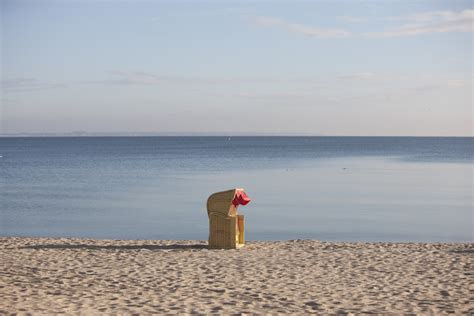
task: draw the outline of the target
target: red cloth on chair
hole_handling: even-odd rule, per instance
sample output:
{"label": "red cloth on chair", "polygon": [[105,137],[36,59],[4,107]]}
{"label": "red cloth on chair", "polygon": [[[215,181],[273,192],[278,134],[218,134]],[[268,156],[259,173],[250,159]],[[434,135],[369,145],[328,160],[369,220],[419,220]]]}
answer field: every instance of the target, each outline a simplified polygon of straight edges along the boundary
{"label": "red cloth on chair", "polygon": [[232,200],[232,204],[236,207],[239,205],[244,205],[248,204],[251,200],[246,194],[245,192],[241,190],[237,190],[234,199]]}

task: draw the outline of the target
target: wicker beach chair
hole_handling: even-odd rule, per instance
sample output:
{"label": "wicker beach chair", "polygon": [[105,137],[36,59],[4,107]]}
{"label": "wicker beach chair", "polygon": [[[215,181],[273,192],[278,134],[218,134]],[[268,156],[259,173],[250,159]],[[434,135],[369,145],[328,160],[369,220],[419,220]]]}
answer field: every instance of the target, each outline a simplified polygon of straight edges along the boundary
{"label": "wicker beach chair", "polygon": [[238,205],[247,205],[250,201],[243,189],[238,188],[234,189],[215,193],[210,196],[207,201],[207,209],[209,220],[209,249],[236,249],[241,247],[245,244],[244,227],[244,216],[236,213]]}

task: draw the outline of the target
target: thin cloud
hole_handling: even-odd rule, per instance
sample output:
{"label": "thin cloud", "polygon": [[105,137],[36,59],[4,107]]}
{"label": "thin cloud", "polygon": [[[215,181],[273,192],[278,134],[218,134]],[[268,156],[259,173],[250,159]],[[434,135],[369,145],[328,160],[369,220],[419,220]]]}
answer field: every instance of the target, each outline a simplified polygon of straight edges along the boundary
{"label": "thin cloud", "polygon": [[267,16],[255,16],[251,18],[256,25],[267,27],[271,27],[278,28],[286,30],[290,32],[298,33],[309,37],[320,38],[338,38],[347,37],[351,35],[348,31],[341,29],[330,29],[320,28],[312,26],[302,25],[304,24],[291,23],[279,18]]}
{"label": "thin cloud", "polygon": [[162,12],[159,16],[151,18],[151,22],[162,22],[170,18],[176,19],[178,18],[182,18],[186,19],[192,17],[199,17],[206,18],[210,17],[233,16],[239,16],[251,14],[250,10],[237,7],[227,7],[225,8],[214,8],[198,9],[186,11],[179,11],[179,13],[174,13],[174,14],[170,12],[166,13]]}
{"label": "thin cloud", "polygon": [[[292,23],[276,17],[268,16],[253,16],[249,17],[255,24],[265,27],[277,28],[315,38],[343,38],[351,36],[372,37],[392,37],[415,36],[436,33],[465,32],[473,32],[474,18],[474,10],[467,9],[462,11],[432,11],[403,16],[382,17],[375,19],[387,22],[396,22],[402,25],[395,26],[382,31],[353,34],[346,30],[338,28],[320,28],[296,23]],[[343,16],[339,16],[338,19],[349,23],[361,23],[368,22],[369,18],[365,17]]]}
{"label": "thin cloud", "polygon": [[47,82],[34,78],[11,78],[5,79],[0,81],[0,89],[5,92],[22,92],[49,89],[65,87],[65,84],[59,83],[55,83]]}
{"label": "thin cloud", "polygon": [[343,79],[350,79],[361,80],[370,79],[374,77],[375,75],[375,73],[369,72],[358,72],[360,73],[355,73],[351,74],[343,75],[338,78]]}
{"label": "thin cloud", "polygon": [[346,16],[337,16],[338,19],[348,23],[364,23],[369,21],[369,18],[365,17]]}
{"label": "thin cloud", "polygon": [[285,92],[259,93],[244,91],[243,91],[233,95],[236,97],[251,99],[268,100],[280,100],[284,99],[303,98],[312,96],[312,93],[308,92]]}
{"label": "thin cloud", "polygon": [[472,81],[461,79],[451,79],[453,80],[448,80],[446,83],[447,86],[452,87],[462,87],[467,86],[471,83],[472,85]]}
{"label": "thin cloud", "polygon": [[149,73],[138,71],[131,72],[116,70],[111,70],[106,72],[112,77],[104,82],[113,84],[136,85],[154,85],[162,83],[170,78],[160,77]]}
{"label": "thin cloud", "polygon": [[159,75],[142,71],[106,70],[108,78],[101,80],[90,80],[77,82],[83,84],[100,84],[123,85],[151,85],[174,84],[187,84],[191,85],[202,84],[223,84],[246,83],[269,83],[282,81],[281,79],[264,77],[235,77],[231,76],[221,77],[199,77],[187,76],[165,75]]}
{"label": "thin cloud", "polygon": [[395,21],[405,21],[408,23],[380,32],[370,32],[363,35],[373,37],[389,37],[412,36],[435,33],[462,32],[473,32],[474,14],[474,10],[464,10],[459,12],[447,11],[438,11],[428,12],[401,17],[390,17],[386,20]]}
{"label": "thin cloud", "polygon": [[392,21],[409,21],[419,23],[424,23],[431,22],[439,20],[444,20],[446,21],[459,19],[460,15],[469,16],[473,10],[466,9],[460,12],[450,11],[431,11],[401,16],[393,16],[385,18],[385,20]]}
{"label": "thin cloud", "polygon": [[154,74],[142,71],[136,71],[114,70],[108,70],[104,72],[108,75],[105,79],[95,80],[83,80],[74,82],[77,84],[94,84],[117,85],[158,85],[175,81],[178,79],[173,77],[167,76],[161,76]]}

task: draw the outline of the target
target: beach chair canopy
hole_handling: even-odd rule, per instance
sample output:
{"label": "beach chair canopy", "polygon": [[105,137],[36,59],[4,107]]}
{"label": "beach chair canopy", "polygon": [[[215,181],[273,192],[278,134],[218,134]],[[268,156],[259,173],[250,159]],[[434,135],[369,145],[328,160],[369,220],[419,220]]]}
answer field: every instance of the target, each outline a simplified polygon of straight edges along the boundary
{"label": "beach chair canopy", "polygon": [[208,199],[207,203],[207,207],[208,215],[213,212],[220,213],[225,216],[235,216],[236,208],[240,205],[246,205],[251,201],[243,189],[237,188],[212,194]]}

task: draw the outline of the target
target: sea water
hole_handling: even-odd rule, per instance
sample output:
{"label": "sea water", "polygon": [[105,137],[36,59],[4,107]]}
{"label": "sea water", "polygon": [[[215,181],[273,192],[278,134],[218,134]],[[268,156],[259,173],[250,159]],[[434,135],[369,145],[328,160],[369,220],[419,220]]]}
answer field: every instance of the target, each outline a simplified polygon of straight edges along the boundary
{"label": "sea water", "polygon": [[243,186],[253,201],[238,210],[245,215],[246,239],[253,240],[315,239],[337,241],[375,241],[450,242],[473,241],[473,196],[474,138],[366,137],[77,137],[0,138],[0,236],[78,237],[120,239],[208,239],[206,200],[211,193]]}

